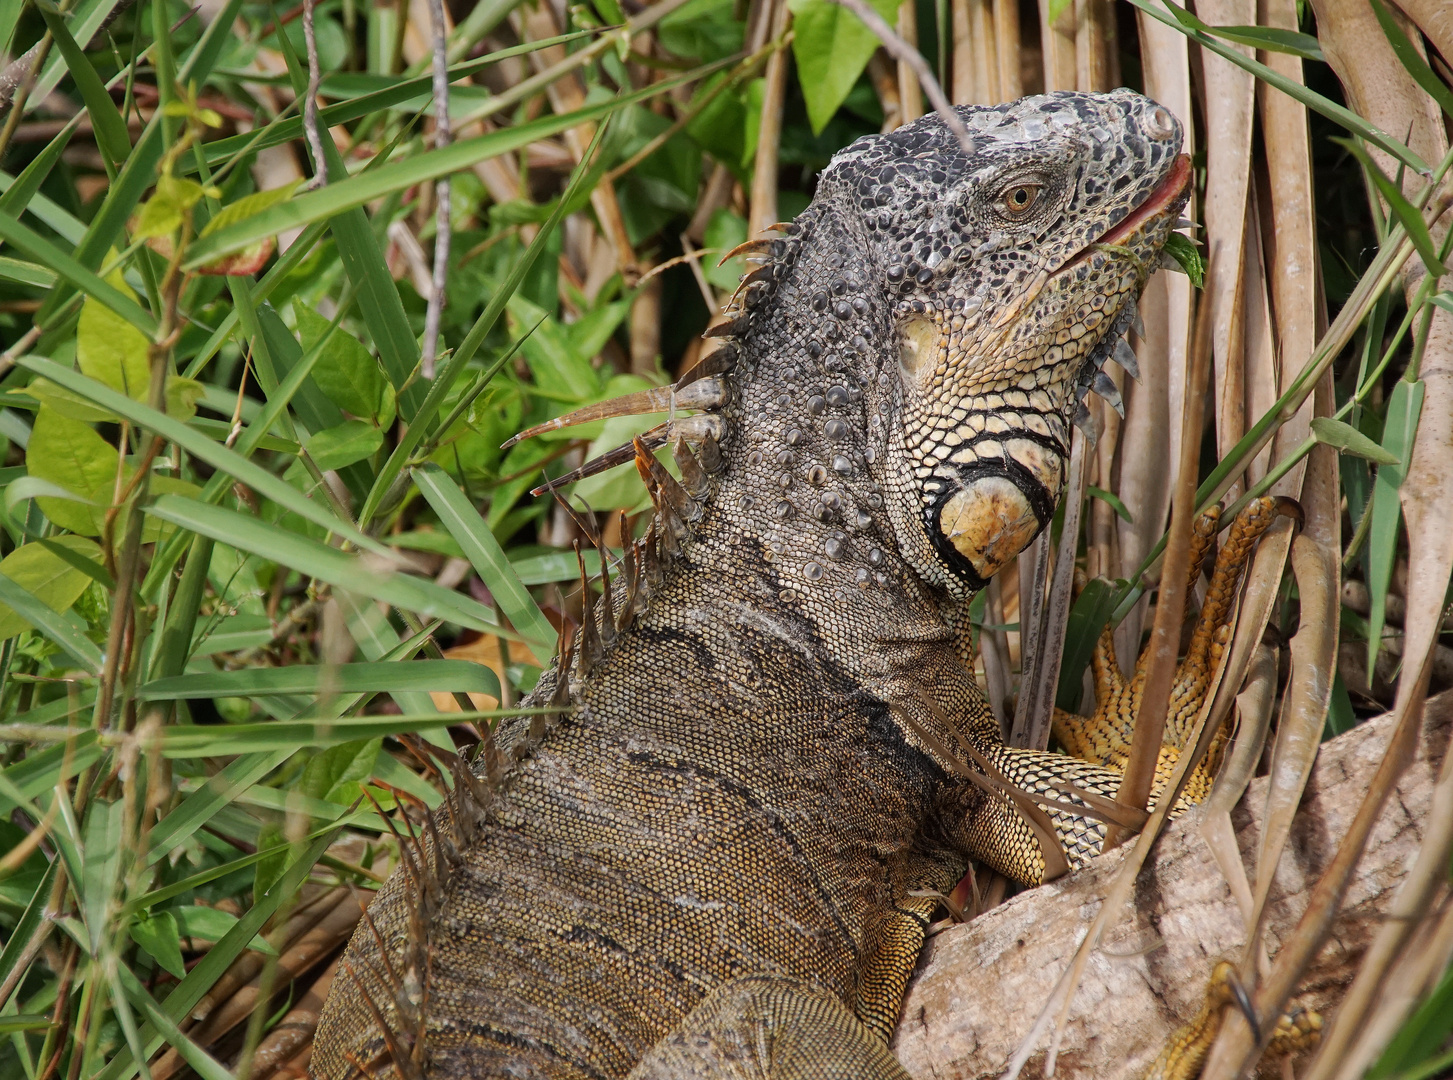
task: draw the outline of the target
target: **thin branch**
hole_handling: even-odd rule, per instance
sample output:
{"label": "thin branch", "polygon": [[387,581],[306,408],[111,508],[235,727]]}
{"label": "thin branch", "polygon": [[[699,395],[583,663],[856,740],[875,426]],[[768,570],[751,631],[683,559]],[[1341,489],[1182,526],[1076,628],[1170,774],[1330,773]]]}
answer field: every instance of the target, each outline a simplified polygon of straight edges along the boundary
{"label": "thin branch", "polygon": [[303,125],[306,139],[314,161],[315,175],[308,189],[320,187],[328,183],[328,166],[324,155],[320,126],[318,99],[321,76],[316,39],[314,13],[315,0],[304,0],[303,21],[309,78],[303,112]]}
{"label": "thin branch", "polygon": [[855,14],[881,42],[887,52],[900,62],[910,66],[935,110],[958,140],[966,155],[973,155],[975,145],[962,121],[953,109],[926,61],[916,48],[906,42],[863,0],[832,0]]}
{"label": "thin branch", "polygon": [[[434,376],[451,240],[451,180],[446,176],[436,182],[436,230],[432,279],[426,315],[421,372],[423,378],[432,380]],[[449,107],[450,96],[447,51],[447,32],[442,0],[430,0],[429,6],[433,43],[433,89],[435,116],[435,149],[443,149],[449,145],[451,138]]]}

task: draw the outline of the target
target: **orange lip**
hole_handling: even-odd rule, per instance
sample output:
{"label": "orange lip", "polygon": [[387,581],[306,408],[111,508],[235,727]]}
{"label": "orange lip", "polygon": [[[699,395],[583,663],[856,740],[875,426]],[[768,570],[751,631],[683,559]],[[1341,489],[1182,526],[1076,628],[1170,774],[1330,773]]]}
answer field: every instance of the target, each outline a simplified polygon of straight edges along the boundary
{"label": "orange lip", "polygon": [[1162,212],[1184,194],[1190,182],[1192,171],[1189,155],[1181,154],[1177,158],[1168,174],[1147,199],[1124,220],[1101,239],[1100,244],[1119,244],[1137,231],[1148,221]]}

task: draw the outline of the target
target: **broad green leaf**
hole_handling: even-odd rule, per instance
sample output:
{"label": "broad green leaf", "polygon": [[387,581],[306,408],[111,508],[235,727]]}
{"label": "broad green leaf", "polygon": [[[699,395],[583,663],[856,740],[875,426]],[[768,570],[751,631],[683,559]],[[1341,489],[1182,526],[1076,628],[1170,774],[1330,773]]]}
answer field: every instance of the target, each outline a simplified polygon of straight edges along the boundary
{"label": "broad green leaf", "polygon": [[[206,237],[224,228],[246,220],[252,216],[291,197],[302,181],[298,180],[278,187],[246,196],[224,207],[213,216],[199,233],[199,237]],[[274,251],[275,237],[265,236],[239,251],[199,267],[199,273],[218,275],[249,275],[259,271]]]}
{"label": "broad green leaf", "polygon": [[1311,430],[1316,441],[1333,447],[1344,453],[1383,465],[1398,465],[1400,460],[1349,424],[1327,417],[1316,417],[1311,422]]}
{"label": "broad green leaf", "polygon": [[[86,423],[62,415],[43,405],[37,414],[26,456],[28,474],[50,482],[88,501],[93,492],[109,481],[115,483],[118,452]],[[38,498],[41,509],[52,522],[65,529],[83,535],[99,535],[93,506],[54,498]]]}
{"label": "broad green leaf", "polygon": [[1368,539],[1368,586],[1370,598],[1368,644],[1368,671],[1374,671],[1385,622],[1386,599],[1397,554],[1397,543],[1401,521],[1401,510],[1398,491],[1407,472],[1404,464],[1409,458],[1418,426],[1424,395],[1424,382],[1399,380],[1394,387],[1387,404],[1382,447],[1397,463],[1379,465],[1374,483],[1372,503],[1368,513],[1372,514]]}
{"label": "broad green leaf", "polygon": [[165,970],[180,980],[187,974],[180,946],[180,937],[176,920],[170,912],[162,912],[152,915],[135,918],[129,926],[129,936]]}
{"label": "broad green leaf", "polygon": [[[150,379],[149,338],[108,307],[93,298],[87,298],[82,306],[77,335],[76,349],[78,365],[82,373],[138,401],[145,401],[149,395]],[[134,301],[135,296],[118,269],[106,277],[107,282]]]}
{"label": "broad green leaf", "polygon": [[[394,410],[394,391],[376,360],[358,340],[340,328],[328,339],[313,366],[311,376],[326,396],[342,409],[358,418],[374,420],[381,426],[387,426],[392,421]],[[293,306],[304,352],[311,352],[331,329],[331,322],[299,301]]]}
{"label": "broad green leaf", "polygon": [[[176,926],[182,936],[214,941],[220,940],[238,923],[238,917],[216,908],[196,906],[185,906],[177,908],[168,909],[167,913],[174,918]],[[249,950],[267,955],[278,956],[277,950],[259,934],[249,943]]]}
{"label": "broad green leaf", "polygon": [[116,419],[114,414],[95,405],[86,399],[44,378],[35,378],[27,386],[8,391],[9,395],[32,399],[48,407],[56,413],[69,419],[90,423],[95,422],[110,422]]}
{"label": "broad green leaf", "polygon": [[[49,548],[39,543],[30,543],[18,548],[0,562],[0,574],[23,588],[57,614],[66,611],[86,589],[90,580],[87,575]],[[49,543],[90,559],[98,558],[100,551],[98,544],[79,536],[62,535],[54,538]],[[31,628],[31,624],[5,604],[0,603],[0,641]]]}
{"label": "broad green leaf", "polygon": [[393,569],[395,565],[346,553],[306,537],[286,532],[256,518],[175,495],[163,495],[146,509],[149,514],[344,589],[389,604],[477,630],[496,632],[498,628],[489,609],[471,598]]}
{"label": "broad green leaf", "polygon": [[[788,0],[793,16],[793,50],[810,123],[814,134],[820,134],[847,96],[880,44],[875,34],[852,12],[831,0]],[[891,26],[895,23],[900,0],[868,0],[874,10]]]}
{"label": "broad green leaf", "polygon": [[428,464],[413,471],[413,478],[420,491],[438,516],[442,525],[457,542],[505,615],[538,656],[550,656],[555,650],[557,634],[515,572],[501,546],[473,506],[456,484],[437,465]]}
{"label": "broad green leaf", "polygon": [[383,740],[376,738],[343,743],[317,753],[305,768],[299,788],[304,795],[346,806],[351,805],[362,796],[361,782],[371,777]]}
{"label": "broad green leaf", "polygon": [[320,470],[336,470],[371,457],[383,444],[383,431],[364,420],[346,420],[343,424],[319,432],[307,439],[307,450]]}
{"label": "broad green leaf", "polygon": [[202,185],[190,179],[164,175],[158,179],[154,195],[141,206],[133,231],[134,239],[150,239],[170,236],[180,228],[194,206],[203,198],[204,192]]}
{"label": "broad green leaf", "polygon": [[482,693],[498,697],[499,687],[494,672],[487,667],[466,660],[415,660],[406,662],[360,662],[332,666],[294,665],[278,668],[250,668],[233,671],[199,672],[155,681],[142,685],[137,692],[138,700],[198,699],[219,696],[249,696],[279,694],[314,695],[326,689],[334,693],[372,693],[411,690]]}

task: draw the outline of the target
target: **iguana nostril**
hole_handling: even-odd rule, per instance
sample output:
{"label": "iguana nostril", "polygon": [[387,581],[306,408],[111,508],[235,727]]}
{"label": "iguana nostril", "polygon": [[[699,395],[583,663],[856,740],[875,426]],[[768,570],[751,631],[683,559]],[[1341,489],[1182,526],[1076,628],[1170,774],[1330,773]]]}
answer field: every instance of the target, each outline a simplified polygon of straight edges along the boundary
{"label": "iguana nostril", "polygon": [[1149,115],[1147,121],[1147,127],[1152,134],[1158,137],[1167,138],[1175,133],[1175,121],[1170,112],[1162,106],[1156,106]]}

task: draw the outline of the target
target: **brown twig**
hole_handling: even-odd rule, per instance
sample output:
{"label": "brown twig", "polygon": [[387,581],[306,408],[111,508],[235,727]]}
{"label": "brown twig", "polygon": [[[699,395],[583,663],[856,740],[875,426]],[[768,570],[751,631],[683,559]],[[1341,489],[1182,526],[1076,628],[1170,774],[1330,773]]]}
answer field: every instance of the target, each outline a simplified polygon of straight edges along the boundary
{"label": "brown twig", "polygon": [[320,126],[318,96],[321,77],[315,30],[314,10],[315,0],[305,0],[303,7],[303,23],[309,76],[303,112],[303,125],[306,139],[314,161],[315,176],[308,186],[311,189],[326,185],[328,181],[328,167],[324,154]]}
{"label": "brown twig", "polygon": [[[438,348],[451,238],[451,180],[446,175],[436,182],[436,230],[431,285],[426,315],[421,367],[421,376],[426,379],[433,379]],[[449,145],[451,138],[449,111],[450,89],[448,67],[445,17],[442,0],[430,0],[429,8],[433,42],[433,89],[435,116],[435,148],[441,150]]]}
{"label": "brown twig", "polygon": [[879,40],[890,55],[900,62],[910,66],[935,110],[958,140],[965,154],[973,155],[975,147],[967,129],[953,109],[923,56],[905,41],[863,0],[832,0],[854,13]]}

